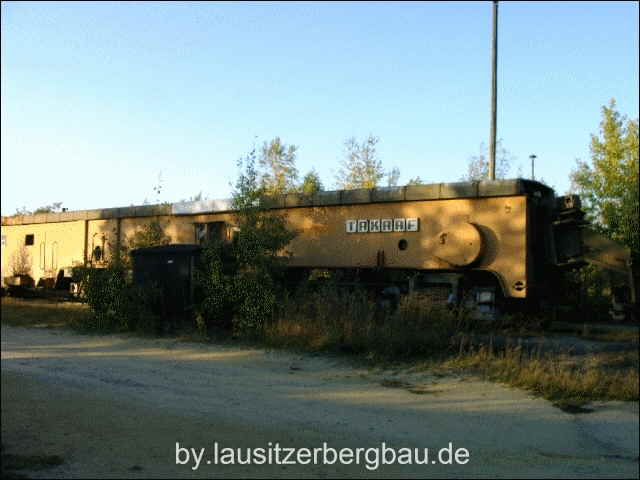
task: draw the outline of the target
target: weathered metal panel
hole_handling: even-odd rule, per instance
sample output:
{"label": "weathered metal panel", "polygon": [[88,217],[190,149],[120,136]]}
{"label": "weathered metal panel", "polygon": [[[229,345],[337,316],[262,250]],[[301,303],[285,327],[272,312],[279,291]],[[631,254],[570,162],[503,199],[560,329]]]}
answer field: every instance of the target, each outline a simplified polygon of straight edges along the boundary
{"label": "weathered metal panel", "polygon": [[285,196],[285,207],[290,208],[288,207],[313,206],[313,195],[295,194],[289,194]]}
{"label": "weathered metal panel", "polygon": [[119,212],[120,218],[133,217],[137,216],[136,215],[136,208],[135,206],[132,206],[128,207],[123,207],[119,208]]}
{"label": "weathered metal panel", "polygon": [[405,199],[405,187],[382,187],[371,190],[371,202],[379,202],[402,201]]}
{"label": "weathered metal panel", "polygon": [[517,195],[522,193],[518,180],[496,180],[492,181],[488,180],[482,180],[478,182],[478,192],[479,196],[502,196]]}
{"label": "weathered metal panel", "polygon": [[85,219],[88,220],[92,220],[101,219],[103,218],[102,214],[103,210],[101,209],[96,209],[92,210],[86,210],[84,211],[86,215]]}
{"label": "weathered metal panel", "polygon": [[119,207],[117,208],[113,208],[113,214],[112,218],[122,218],[126,215],[124,215],[128,208],[129,207]]}
{"label": "weathered metal panel", "polygon": [[136,206],[134,210],[134,216],[152,216],[157,214],[156,210],[154,205],[145,205],[141,206]]}
{"label": "weathered metal panel", "polygon": [[46,223],[47,221],[47,214],[34,214],[32,217],[32,222],[30,223]]}
{"label": "weathered metal panel", "polygon": [[279,196],[262,197],[260,200],[260,205],[265,208],[283,208],[285,205],[285,197],[278,195]]}
{"label": "weathered metal panel", "polygon": [[102,209],[101,212],[101,218],[106,219],[114,218],[118,218],[119,214],[121,213],[119,208],[110,208],[106,209]]}
{"label": "weathered metal panel", "polygon": [[53,212],[45,214],[46,220],[45,224],[46,223],[56,223],[60,221],[59,218],[59,213],[55,212]]}
{"label": "weathered metal panel", "polygon": [[430,184],[428,185],[414,185],[405,187],[405,200],[427,200],[438,199],[440,195],[440,184]]}
{"label": "weathered metal panel", "polygon": [[371,189],[355,189],[353,190],[345,190],[341,191],[341,203],[346,204],[371,203]]}
{"label": "weathered metal panel", "polygon": [[57,214],[58,220],[60,222],[73,221],[77,219],[77,215],[75,214],[78,212],[61,212]]}
{"label": "weathered metal panel", "polygon": [[170,204],[164,204],[160,205],[152,205],[152,210],[154,215],[170,215],[171,213],[171,209]]}
{"label": "weathered metal panel", "polygon": [[445,183],[441,184],[440,195],[440,199],[461,198],[478,197],[478,186],[477,182],[457,182],[455,183]]}
{"label": "weathered metal panel", "polygon": [[[488,181],[447,183],[399,187],[318,192],[312,196],[293,194],[262,199],[262,205],[268,208],[276,208],[359,204],[373,202],[386,202],[464,198],[521,195],[526,192],[520,179]],[[24,224],[84,220],[164,215],[191,215],[232,211],[231,200],[201,200],[192,202],[179,202],[169,205],[149,205],[104,209],[84,210],[41,215],[32,215],[2,218],[2,225],[20,225]]]}
{"label": "weathered metal panel", "polygon": [[340,204],[340,191],[323,191],[321,192],[316,192],[314,195],[314,205],[319,206],[332,205],[336,205]]}

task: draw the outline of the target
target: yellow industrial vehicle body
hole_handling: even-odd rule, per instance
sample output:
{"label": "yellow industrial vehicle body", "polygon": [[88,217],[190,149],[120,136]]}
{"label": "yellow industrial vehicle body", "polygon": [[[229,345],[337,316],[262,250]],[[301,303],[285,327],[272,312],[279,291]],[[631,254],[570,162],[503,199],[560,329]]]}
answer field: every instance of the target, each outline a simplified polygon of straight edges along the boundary
{"label": "yellow industrial vehicle body", "polygon": [[[286,211],[288,223],[298,234],[287,249],[292,253],[290,265],[294,267],[341,269],[389,269],[419,271],[464,271],[472,269],[487,270],[495,275],[506,295],[517,298],[525,298],[527,291],[527,201],[525,196],[507,196],[494,198],[423,200],[411,200],[396,202],[294,208]],[[408,223],[413,224],[411,229],[406,228]]]}
{"label": "yellow industrial vehicle body", "polygon": [[[392,284],[420,290],[442,287],[460,301],[468,293],[492,311],[497,299],[539,299],[545,297],[553,276],[561,269],[582,265],[585,260],[582,213],[577,196],[555,197],[553,190],[538,182],[516,179],[509,180],[449,183],[400,187],[322,192],[309,196],[295,194],[262,199],[263,205],[277,214],[285,214],[289,227],[299,233],[288,247],[291,271],[307,272],[311,269],[328,269],[349,274],[351,279],[363,279],[369,283]],[[2,282],[11,275],[10,269],[17,252],[25,250],[32,263],[31,272],[36,281],[65,266],[104,263],[121,242],[151,220],[159,220],[174,244],[200,243],[209,236],[230,240],[235,229],[233,212],[229,202],[212,200],[161,205],[91,210],[2,218]]]}

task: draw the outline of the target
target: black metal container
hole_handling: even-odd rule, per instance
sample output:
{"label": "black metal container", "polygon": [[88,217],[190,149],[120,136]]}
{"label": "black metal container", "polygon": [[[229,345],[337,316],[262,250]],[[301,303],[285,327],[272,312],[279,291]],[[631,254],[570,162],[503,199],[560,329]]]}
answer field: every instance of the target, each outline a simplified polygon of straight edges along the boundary
{"label": "black metal container", "polygon": [[135,284],[142,286],[149,286],[154,285],[160,288],[162,292],[162,300],[159,313],[165,316],[176,316],[191,310],[194,302],[194,273],[199,261],[201,249],[200,245],[184,244],[168,245],[135,249],[130,252],[133,263],[133,279]]}

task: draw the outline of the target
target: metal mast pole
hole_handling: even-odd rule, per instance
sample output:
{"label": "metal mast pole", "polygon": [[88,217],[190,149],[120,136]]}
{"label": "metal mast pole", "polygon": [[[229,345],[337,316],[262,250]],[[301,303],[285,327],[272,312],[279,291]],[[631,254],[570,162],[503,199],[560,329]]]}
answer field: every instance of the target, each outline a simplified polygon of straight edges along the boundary
{"label": "metal mast pole", "polygon": [[497,110],[496,106],[497,98],[497,31],[498,9],[498,0],[493,0],[493,30],[492,53],[492,82],[491,105],[491,125],[489,151],[489,176],[490,180],[495,180],[495,173],[496,165],[495,161],[496,145],[496,128]]}
{"label": "metal mast pole", "polygon": [[531,179],[534,180],[535,180],[534,167],[534,162],[537,157],[535,154],[531,154],[529,157],[531,161]]}

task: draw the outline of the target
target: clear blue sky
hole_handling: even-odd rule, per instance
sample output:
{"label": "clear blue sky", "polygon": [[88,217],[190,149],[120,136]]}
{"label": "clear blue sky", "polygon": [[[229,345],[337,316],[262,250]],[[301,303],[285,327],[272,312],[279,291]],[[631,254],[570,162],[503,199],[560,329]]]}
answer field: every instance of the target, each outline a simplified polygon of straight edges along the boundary
{"label": "clear blue sky", "polygon": [[[491,2],[331,3],[174,3],[168,2],[112,3],[2,2],[1,129],[2,214],[13,214],[18,207],[34,208],[61,200],[70,209],[122,206],[157,200],[153,188],[162,172],[162,201],[177,201],[200,192],[211,198],[227,198],[238,172],[235,162],[255,145],[279,135],[287,143],[299,146],[298,167],[303,174],[315,166],[327,188],[333,188],[346,137],[380,136],[379,153],[386,168],[400,167],[402,184],[418,174],[426,183],[459,180],[469,159],[489,137],[490,89]],[[515,158],[512,175],[521,164],[524,175],[529,176],[529,154],[537,154],[536,172],[563,194],[569,187],[569,173],[578,158],[589,159],[590,134],[598,132],[602,106],[615,97],[620,113],[638,118],[638,2],[503,2],[499,6],[498,137]]]}

